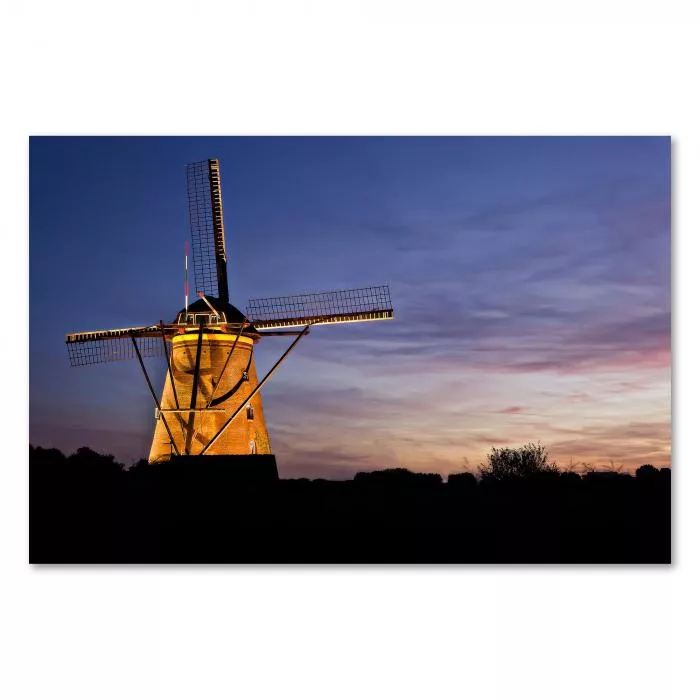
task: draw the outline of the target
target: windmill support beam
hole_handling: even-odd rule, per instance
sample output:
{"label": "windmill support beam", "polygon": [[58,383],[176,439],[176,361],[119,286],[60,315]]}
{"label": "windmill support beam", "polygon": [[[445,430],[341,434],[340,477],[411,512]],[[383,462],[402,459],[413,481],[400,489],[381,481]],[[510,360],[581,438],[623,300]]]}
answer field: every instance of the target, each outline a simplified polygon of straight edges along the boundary
{"label": "windmill support beam", "polygon": [[306,326],[302,331],[298,333],[296,338],[283,354],[254,389],[244,400],[219,430],[204,447],[199,454],[204,455],[218,439],[254,396],[260,391],[262,387],[286,358],[303,336],[307,334],[310,326]]}
{"label": "windmill support beam", "polygon": [[166,342],[164,326],[162,320],[161,320],[160,324],[163,346],[172,390],[175,402],[176,408],[179,409],[178,396],[175,387],[174,378],[172,373],[171,360],[167,351],[167,346]]}
{"label": "windmill support beam", "polygon": [[212,312],[214,316],[218,319],[220,318],[220,314],[219,313],[212,305],[209,301],[204,293],[200,291],[201,292],[198,292],[199,297],[202,299]]}
{"label": "windmill support beam", "polygon": [[[198,390],[200,365],[203,334],[204,323],[200,321],[197,347],[191,398],[190,408],[195,410]],[[190,454],[191,444],[193,435],[194,421],[194,413],[191,413],[188,423],[185,450],[185,454]]]}
{"label": "windmill support beam", "polygon": [[159,413],[159,417],[163,422],[174,450],[177,455],[180,455],[169,426],[161,409],[160,403],[154,390],[146,369],[134,335],[132,335],[131,338],[133,344],[142,370],[152,396]]}

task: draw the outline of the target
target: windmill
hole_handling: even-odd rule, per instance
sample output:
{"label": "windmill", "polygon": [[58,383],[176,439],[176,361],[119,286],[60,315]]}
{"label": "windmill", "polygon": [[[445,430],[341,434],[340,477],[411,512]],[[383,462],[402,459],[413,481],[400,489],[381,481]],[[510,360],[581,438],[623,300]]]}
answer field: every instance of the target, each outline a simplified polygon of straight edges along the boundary
{"label": "windmill", "polygon": [[[249,300],[245,314],[229,303],[226,251],[219,160],[209,159],[186,166],[188,205],[195,283],[200,298],[189,305],[186,254],[185,305],[170,324],[161,322],[145,326],[67,334],[66,340],[71,366],[81,366],[137,358],[155,404],[155,427],[148,462],[162,462],[185,456],[272,454],[262,406],[261,389],[311,327],[319,325],[392,319],[393,311],[388,287],[384,286]],[[263,379],[258,378],[253,352],[254,345],[267,336],[296,336]],[[168,368],[159,398],[144,364],[144,357],[164,356]]]}

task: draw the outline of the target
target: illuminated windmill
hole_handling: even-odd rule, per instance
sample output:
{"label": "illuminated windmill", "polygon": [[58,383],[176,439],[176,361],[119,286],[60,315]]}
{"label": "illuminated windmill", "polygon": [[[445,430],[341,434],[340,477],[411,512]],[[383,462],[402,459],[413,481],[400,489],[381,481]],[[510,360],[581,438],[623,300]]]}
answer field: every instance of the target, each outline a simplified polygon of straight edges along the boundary
{"label": "illuminated windmill", "polygon": [[[245,315],[229,303],[219,161],[212,159],[187,165],[187,185],[194,272],[199,299],[190,305],[185,280],[185,306],[171,323],[129,328],[67,334],[66,339],[71,365],[79,366],[133,358],[138,359],[156,407],[156,422],[149,462],[167,461],[174,455],[223,455],[272,454],[259,391],[312,325],[391,319],[393,313],[388,286],[250,300]],[[265,336],[292,335],[296,337],[262,380],[258,380],[252,347]],[[167,372],[160,401],[142,359],[160,355],[166,358]]]}

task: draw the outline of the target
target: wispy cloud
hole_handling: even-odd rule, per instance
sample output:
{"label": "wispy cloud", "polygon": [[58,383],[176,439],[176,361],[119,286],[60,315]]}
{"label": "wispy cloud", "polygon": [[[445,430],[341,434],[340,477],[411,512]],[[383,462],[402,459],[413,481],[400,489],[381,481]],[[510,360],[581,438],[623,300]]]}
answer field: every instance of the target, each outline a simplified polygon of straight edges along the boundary
{"label": "wispy cloud", "polygon": [[[261,143],[231,154],[247,176],[238,180],[241,196],[235,203],[231,252],[231,288],[250,297],[389,283],[395,307],[394,321],[314,328],[263,392],[266,415],[282,473],[346,475],[360,468],[391,466],[456,471],[465,459],[478,464],[490,447],[542,440],[559,459],[624,460],[627,468],[669,460],[670,388],[670,190],[668,141],[662,139],[361,140]],[[133,316],[136,305],[123,299],[123,278],[98,302],[75,286],[69,303],[56,301],[54,284],[41,289],[41,275],[33,275],[32,320],[45,338],[47,322],[61,356],[32,340],[32,424],[54,422],[54,437],[63,430],[60,415],[67,397],[76,396],[69,412],[86,426],[83,435],[105,449],[136,449],[138,438],[125,435],[142,423],[133,406],[143,407],[143,444],[148,445],[152,421],[148,394],[124,389],[142,378],[110,370],[81,379],[66,374],[61,332],[78,328],[77,317],[95,329],[148,322]],[[96,269],[83,259],[95,234],[88,216],[84,232],[73,224],[54,231],[62,216],[80,210],[86,183],[75,182],[55,197],[56,177],[46,177],[44,195],[33,186],[33,269],[55,269],[55,260],[42,254],[70,234],[84,269]],[[147,265],[149,283],[168,290],[180,261],[173,252],[166,276],[151,279],[151,263],[140,257],[122,274],[141,281]],[[284,348],[267,338],[255,348],[260,371],[272,365]],[[168,291],[134,297],[156,321]],[[111,210],[119,211],[134,182],[115,183]],[[160,252],[172,248],[172,225],[149,244]],[[103,417],[124,430],[122,437],[92,431]],[[122,249],[116,229],[113,250],[99,249],[102,265]],[[145,202],[170,202],[170,186]],[[141,162],[149,169],[161,155],[152,153]],[[122,172],[134,173],[133,150]],[[61,172],[66,156],[61,153],[54,166]]]}

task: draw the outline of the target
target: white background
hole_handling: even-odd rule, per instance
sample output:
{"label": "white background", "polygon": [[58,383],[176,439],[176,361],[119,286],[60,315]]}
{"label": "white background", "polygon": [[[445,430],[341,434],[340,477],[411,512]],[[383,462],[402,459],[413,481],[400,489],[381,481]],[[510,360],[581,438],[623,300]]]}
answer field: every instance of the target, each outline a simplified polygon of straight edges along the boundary
{"label": "white background", "polygon": [[[2,642],[0,680],[7,698],[85,699],[196,698],[603,698],[698,698],[700,683],[692,667],[698,648],[698,528],[697,383],[698,191],[699,185],[698,26],[686,2],[486,2],[409,1],[148,3],[42,2],[4,4],[0,17],[2,148],[2,281],[4,286],[2,440]],[[668,567],[34,567],[27,565],[27,346],[28,284],[27,155],[29,134],[671,134],[674,139],[674,566]]]}

